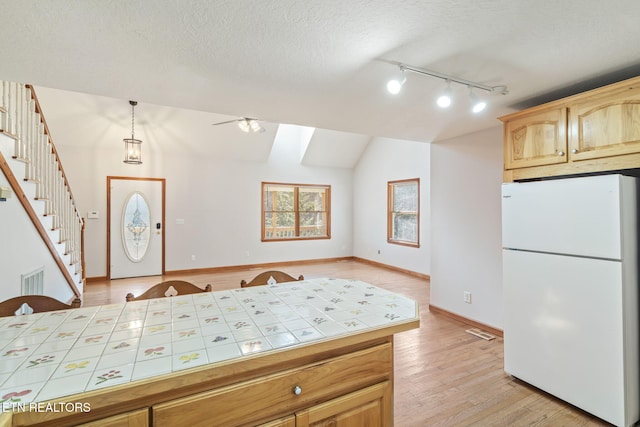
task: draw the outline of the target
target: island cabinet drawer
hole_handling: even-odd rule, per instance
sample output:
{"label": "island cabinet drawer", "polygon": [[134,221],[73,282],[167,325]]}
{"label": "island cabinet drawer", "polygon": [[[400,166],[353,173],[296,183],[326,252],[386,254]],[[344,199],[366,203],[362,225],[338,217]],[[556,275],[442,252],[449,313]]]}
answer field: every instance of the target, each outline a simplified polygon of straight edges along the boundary
{"label": "island cabinet drawer", "polygon": [[279,418],[324,401],[364,388],[382,380],[392,378],[393,348],[391,343],[385,343],[380,345],[284,371],[263,375],[254,379],[158,404],[152,406],[152,425],[160,427],[182,425],[191,427],[200,426],[228,426],[249,425]]}

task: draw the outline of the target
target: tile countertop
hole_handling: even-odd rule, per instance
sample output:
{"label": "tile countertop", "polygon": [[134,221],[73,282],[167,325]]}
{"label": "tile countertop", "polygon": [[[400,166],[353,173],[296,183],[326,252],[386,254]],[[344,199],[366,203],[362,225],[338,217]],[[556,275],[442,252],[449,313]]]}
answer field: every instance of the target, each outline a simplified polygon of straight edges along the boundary
{"label": "tile countertop", "polygon": [[330,279],[313,279],[292,283],[278,284],[74,309],[20,316],[0,318],[0,403],[4,406],[39,402],[173,372],[201,365],[268,351],[356,333],[363,330],[412,321],[418,317],[417,303],[410,299],[358,280]]}

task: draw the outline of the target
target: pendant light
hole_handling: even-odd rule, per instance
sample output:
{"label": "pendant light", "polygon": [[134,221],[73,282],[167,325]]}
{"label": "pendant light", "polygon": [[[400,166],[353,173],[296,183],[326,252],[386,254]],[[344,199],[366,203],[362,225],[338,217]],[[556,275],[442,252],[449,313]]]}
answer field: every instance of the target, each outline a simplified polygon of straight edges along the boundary
{"label": "pendant light", "polygon": [[137,104],[137,101],[131,101],[130,99],[129,103],[132,109],[131,134],[131,138],[127,138],[123,139],[125,146],[125,154],[124,163],[131,164],[142,164],[141,155],[141,145],[142,141],[134,138],[134,109]]}

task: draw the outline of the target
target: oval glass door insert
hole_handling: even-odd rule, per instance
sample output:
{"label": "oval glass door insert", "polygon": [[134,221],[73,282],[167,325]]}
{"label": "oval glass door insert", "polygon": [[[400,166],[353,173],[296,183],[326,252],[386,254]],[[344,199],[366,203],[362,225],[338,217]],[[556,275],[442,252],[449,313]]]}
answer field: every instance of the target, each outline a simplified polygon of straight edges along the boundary
{"label": "oval glass door insert", "polygon": [[151,235],[150,224],[150,215],[149,206],[143,195],[138,192],[133,192],[124,204],[122,222],[122,240],[125,252],[128,258],[133,262],[140,262],[146,254],[149,247],[149,240]]}

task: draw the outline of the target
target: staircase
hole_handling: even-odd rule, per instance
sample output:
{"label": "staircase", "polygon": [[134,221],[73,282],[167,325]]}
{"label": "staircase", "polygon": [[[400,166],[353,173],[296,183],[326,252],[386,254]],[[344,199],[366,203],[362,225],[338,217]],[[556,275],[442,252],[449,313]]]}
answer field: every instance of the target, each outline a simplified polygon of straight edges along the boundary
{"label": "staircase", "polygon": [[84,221],[77,208],[67,179],[33,88],[20,83],[0,81],[0,132],[15,141],[12,148],[0,147],[0,168],[8,180],[13,192],[18,199],[40,235],[75,296],[80,297],[85,278],[84,259]]}

